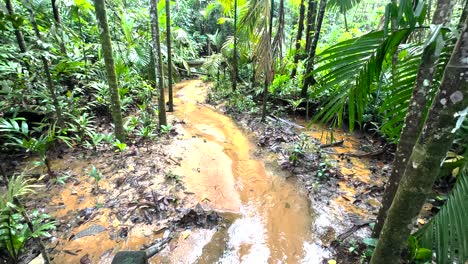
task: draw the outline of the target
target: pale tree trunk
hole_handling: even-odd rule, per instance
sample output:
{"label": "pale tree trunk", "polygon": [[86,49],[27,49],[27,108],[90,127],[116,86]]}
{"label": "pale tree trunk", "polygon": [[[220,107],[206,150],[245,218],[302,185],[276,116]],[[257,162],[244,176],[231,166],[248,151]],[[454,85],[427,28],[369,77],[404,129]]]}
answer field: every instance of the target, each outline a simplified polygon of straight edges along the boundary
{"label": "pale tree trunk", "polygon": [[150,0],[150,8],[151,24],[152,36],[153,52],[153,56],[155,56],[154,60],[156,64],[155,71],[157,87],[159,90],[158,106],[158,110],[159,126],[166,126],[167,124],[165,106],[165,102],[164,97],[165,99],[164,88],[164,81],[162,69],[162,60],[159,29],[159,25],[157,4],[157,0]]}
{"label": "pale tree trunk", "polygon": [[298,24],[298,28],[297,35],[295,43],[295,51],[293,64],[293,68],[291,74],[291,78],[294,78],[297,72],[297,64],[299,61],[301,47],[300,43],[302,39],[302,36],[304,28],[305,7],[304,0],[301,0],[300,4],[300,8]]}
{"label": "pale tree trunk", "polygon": [[414,223],[428,195],[432,193],[432,187],[440,171],[440,166],[453,142],[454,136],[453,130],[456,122],[455,114],[464,110],[468,110],[468,76],[465,74],[468,70],[468,35],[467,20],[455,47],[450,60],[445,70],[439,91],[433,102],[424,127],[414,147],[398,189],[381,233],[380,238],[371,260],[371,264],[399,263],[402,249],[406,247],[408,238]]}
{"label": "pale tree trunk", "polygon": [[[49,62],[45,56],[41,56],[42,61],[44,70],[46,77],[46,85],[51,96],[55,110],[55,113],[57,117],[57,122],[59,127],[63,128],[64,123],[62,111],[58,98],[56,94],[56,90],[53,82],[49,67]],[[29,13],[30,17],[30,21],[36,36],[39,41],[43,41],[36,21],[34,15],[34,13],[30,6],[28,2],[25,2],[25,6]]]}
{"label": "pale tree trunk", "polygon": [[[391,173],[388,181],[385,190],[382,200],[382,206],[379,212],[373,232],[373,237],[378,238],[382,228],[389,209],[396,193],[401,177],[404,173],[405,168],[424,122],[423,110],[428,103],[430,91],[439,56],[432,44],[424,49],[422,58],[413,90],[413,93],[409,103],[408,111],[405,120],[405,124],[402,129],[399,142],[395,156]],[[449,23],[453,0],[438,0],[432,23],[437,26],[443,25]]]}
{"label": "pale tree trunk", "polygon": [[57,6],[56,0],[51,0],[52,7],[54,18],[54,20],[57,31],[60,36],[60,44],[59,42],[61,52],[64,54],[66,54],[66,49],[63,36],[63,30],[60,16],[58,7]]}
{"label": "pale tree trunk", "polygon": [[168,94],[169,98],[168,105],[168,109],[169,113],[174,111],[173,104],[173,94],[172,73],[172,60],[171,39],[171,28],[170,7],[170,0],[165,0],[166,8],[165,6],[166,12],[166,39],[168,62]]}
{"label": "pale tree trunk", "polygon": [[231,78],[232,82],[232,89],[234,92],[237,88],[238,67],[237,50],[237,24],[238,20],[237,9],[237,4],[238,6],[237,0],[234,0],[234,27],[233,25],[234,31],[234,41],[233,60],[233,70]]}
{"label": "pale tree trunk", "polygon": [[118,140],[124,143],[125,139],[125,131],[123,127],[120,98],[118,90],[118,83],[115,68],[113,54],[112,44],[110,36],[109,29],[107,21],[107,16],[105,4],[105,0],[94,0],[96,16],[97,18],[99,29],[103,55],[106,69],[107,77],[111,99],[111,111],[113,119],[114,125],[115,135]]}
{"label": "pale tree trunk", "polygon": [[315,84],[316,81],[312,73],[314,66],[314,61],[319,38],[327,3],[327,0],[321,0],[317,18],[317,23],[314,34],[312,43],[311,43],[308,57],[306,67],[306,74],[301,92],[301,96],[305,99],[307,96],[308,87]]}
{"label": "pale tree trunk", "polygon": [[[19,28],[15,28],[15,34],[17,41],[17,43],[21,52],[24,53],[27,51],[25,42],[24,37],[20,29]],[[11,0],[5,0],[5,4],[9,15],[12,16],[16,15],[15,14],[15,11],[13,6]]]}

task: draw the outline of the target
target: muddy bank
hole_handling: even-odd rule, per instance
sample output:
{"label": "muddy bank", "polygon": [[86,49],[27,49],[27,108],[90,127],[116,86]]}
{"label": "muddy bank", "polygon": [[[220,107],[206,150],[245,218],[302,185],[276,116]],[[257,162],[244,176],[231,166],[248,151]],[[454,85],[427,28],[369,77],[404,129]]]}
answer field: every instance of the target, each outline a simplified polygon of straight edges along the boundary
{"label": "muddy bank", "polygon": [[[260,122],[260,118],[255,115],[240,113],[223,105],[215,105],[219,110],[231,116],[245,130],[253,134],[257,145],[261,147],[263,153],[269,153],[281,168],[300,180],[302,187],[306,189],[313,213],[312,232],[319,240],[320,247],[331,253],[323,260],[335,259],[340,263],[348,263],[359,262],[361,257],[357,254],[359,247],[361,251],[366,247],[359,241],[370,236],[371,231],[370,224],[376,218],[384,188],[384,183],[389,175],[393,150],[382,142],[367,135],[357,132],[352,134],[337,130],[332,131],[324,126],[314,124],[310,127],[301,117],[290,117],[281,118],[270,116],[265,123]],[[349,251],[351,247],[356,248],[356,253]]]}

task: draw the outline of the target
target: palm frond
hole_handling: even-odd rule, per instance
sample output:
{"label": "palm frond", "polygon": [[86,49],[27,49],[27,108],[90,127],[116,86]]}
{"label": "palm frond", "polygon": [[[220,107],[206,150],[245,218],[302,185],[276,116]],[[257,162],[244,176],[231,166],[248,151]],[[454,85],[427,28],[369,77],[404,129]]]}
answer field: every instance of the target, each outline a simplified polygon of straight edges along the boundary
{"label": "palm frond", "polygon": [[330,0],[328,3],[327,7],[331,10],[339,10],[340,14],[341,12],[342,14],[351,9],[361,1],[362,0]]}
{"label": "palm frond", "polygon": [[[395,67],[390,83],[383,89],[387,91],[385,95],[385,99],[379,109],[379,112],[383,114],[382,126],[379,130],[391,140],[397,140],[400,134],[403,122],[405,118],[409,104],[421,60],[422,47],[420,46],[404,50],[409,54],[404,59],[400,59]],[[404,54],[403,50],[400,54]]]}
{"label": "palm frond", "polygon": [[369,33],[360,37],[341,42],[325,50],[319,55],[320,59],[317,62],[320,66],[313,71],[314,76],[318,76],[318,85],[311,95],[311,98],[317,97],[331,90],[331,95],[327,96],[324,101],[325,107],[320,110],[315,116],[314,121],[319,121],[326,123],[333,119],[338,120],[337,125],[341,125],[345,114],[347,114],[350,130],[353,130],[356,122],[360,124],[366,107],[372,94],[375,90],[379,81],[385,62],[391,58],[404,38],[408,35],[409,30],[405,29],[394,32],[385,38],[383,30]]}
{"label": "palm frond", "polygon": [[464,172],[458,176],[458,180],[447,201],[435,217],[414,235],[419,239],[419,245],[424,248],[432,249],[436,257],[436,263],[465,263],[468,259],[468,182],[468,175]]}

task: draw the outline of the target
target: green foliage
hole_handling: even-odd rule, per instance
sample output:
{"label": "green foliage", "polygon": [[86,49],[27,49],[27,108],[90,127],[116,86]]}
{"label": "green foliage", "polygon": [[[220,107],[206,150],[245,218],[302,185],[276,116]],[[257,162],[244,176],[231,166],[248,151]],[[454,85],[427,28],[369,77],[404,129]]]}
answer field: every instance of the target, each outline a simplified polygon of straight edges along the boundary
{"label": "green foliage", "polygon": [[446,203],[437,214],[421,229],[415,235],[420,246],[427,249],[432,250],[436,257],[437,263],[453,263],[457,259],[459,263],[463,263],[468,260],[468,227],[466,224],[468,221],[468,203],[466,202],[468,198],[468,176],[465,170],[457,179],[457,183],[449,196]]}
{"label": "green foliage", "polygon": [[[0,247],[6,249],[9,255],[8,257],[14,262],[17,262],[20,253],[24,251],[24,245],[32,238],[48,237],[51,235],[47,232],[55,228],[54,222],[48,221],[49,216],[45,214],[40,214],[36,209],[29,216],[29,224],[25,218],[26,212],[17,202],[19,198],[35,192],[34,190],[42,186],[31,183],[33,179],[26,179],[24,174],[13,176],[9,181],[7,189],[8,190],[0,195]],[[29,228],[28,224],[32,225],[33,231]]]}
{"label": "green foliage", "polygon": [[308,136],[304,134],[301,134],[299,142],[295,142],[293,148],[290,152],[289,157],[289,161],[292,162],[293,166],[296,166],[300,159],[303,158],[306,153],[306,152],[310,147],[310,140]]}
{"label": "green foliage", "polygon": [[160,130],[161,134],[166,135],[170,133],[173,128],[172,127],[169,123],[168,125],[162,125],[160,126]]}
{"label": "green foliage", "polygon": [[101,172],[100,173],[94,165],[93,165],[88,175],[94,179],[96,188],[96,191],[99,191],[99,183],[101,180],[103,176]]}
{"label": "green foliage", "polygon": [[127,144],[119,141],[117,138],[113,144],[117,149],[116,152],[120,152],[122,154],[127,148]]}

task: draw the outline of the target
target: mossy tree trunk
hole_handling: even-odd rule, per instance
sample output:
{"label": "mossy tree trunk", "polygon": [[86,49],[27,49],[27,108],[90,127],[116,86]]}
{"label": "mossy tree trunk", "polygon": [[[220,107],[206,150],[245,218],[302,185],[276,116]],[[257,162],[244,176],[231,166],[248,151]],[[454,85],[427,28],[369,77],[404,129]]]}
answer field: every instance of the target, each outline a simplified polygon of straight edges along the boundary
{"label": "mossy tree trunk", "polygon": [[321,0],[320,3],[315,30],[314,34],[313,39],[310,45],[309,54],[307,59],[306,70],[306,74],[303,85],[301,91],[301,96],[305,99],[307,96],[308,87],[315,84],[316,81],[312,73],[314,67],[314,63],[318,42],[323,21],[327,4],[327,0]]}
{"label": "mossy tree trunk", "polygon": [[168,65],[168,97],[169,95],[168,102],[168,109],[169,113],[174,111],[173,104],[173,94],[172,73],[172,66],[171,35],[171,27],[170,6],[170,0],[166,0],[165,2],[166,8],[165,6],[166,14],[166,37],[167,53],[168,59],[167,57]]}
{"label": "mossy tree trunk", "polygon": [[298,23],[298,28],[297,35],[295,43],[295,51],[293,64],[293,68],[291,74],[291,78],[295,78],[297,71],[297,63],[299,62],[301,46],[300,42],[301,42],[304,29],[305,6],[304,0],[301,0],[300,5],[300,9]]}
{"label": "mossy tree trunk", "polygon": [[165,99],[164,88],[164,80],[162,70],[162,60],[160,40],[158,15],[157,2],[156,0],[150,0],[150,7],[151,25],[152,35],[153,53],[155,64],[156,62],[155,72],[157,87],[159,90],[158,106],[158,110],[159,126],[167,125],[165,106],[165,102],[164,97]]}
{"label": "mossy tree trunk", "polygon": [[[26,50],[26,45],[22,31],[17,27],[14,25],[13,25],[15,29],[15,36],[17,40],[18,45],[21,52],[24,53],[28,50]],[[5,0],[5,5],[9,15],[12,16],[16,15],[15,14],[15,11],[13,6],[11,0]]]}
{"label": "mossy tree trunk", "polygon": [[424,127],[414,147],[393,202],[389,210],[388,215],[381,233],[380,238],[371,260],[371,264],[399,263],[402,249],[407,245],[407,241],[414,223],[427,197],[432,191],[432,186],[440,171],[440,165],[444,159],[454,139],[454,130],[456,122],[456,113],[468,109],[468,76],[465,74],[468,70],[468,24],[466,20],[463,29],[452,54],[450,61],[446,67],[439,91],[434,100],[430,110]]}
{"label": "mossy tree trunk", "polygon": [[[439,56],[436,45],[443,45],[443,42],[434,41],[432,45],[428,45],[424,50],[420,66],[418,72],[415,85],[413,89],[412,96],[409,103],[408,112],[405,119],[405,124],[402,129],[399,142],[395,156],[390,177],[387,183],[385,191],[382,200],[382,206],[379,212],[372,236],[378,238],[383,226],[388,211],[394,198],[402,175],[405,169],[413,148],[421,131],[424,121],[423,110],[428,103],[429,95]],[[449,22],[452,8],[454,0],[438,0],[432,23],[437,26],[441,26]],[[432,35],[427,36],[430,39]],[[442,38],[441,34],[439,37]]]}
{"label": "mossy tree trunk", "polygon": [[108,83],[109,87],[111,104],[111,111],[113,119],[114,124],[115,136],[119,141],[124,142],[125,140],[125,131],[123,127],[120,98],[118,90],[118,85],[114,62],[112,45],[107,21],[107,17],[105,4],[105,0],[94,0],[96,16],[98,22],[103,55],[106,69]]}
{"label": "mossy tree trunk", "polygon": [[[55,86],[51,74],[49,66],[49,62],[46,57],[41,55],[41,60],[43,64],[44,72],[46,76],[46,85],[52,99],[55,110],[57,121],[57,123],[61,129],[64,125],[63,115],[61,107],[57,96]],[[38,25],[35,19],[34,13],[29,3],[25,2],[25,6],[30,16],[30,22],[32,26],[36,36],[39,41],[42,41],[42,38],[39,29]]]}

